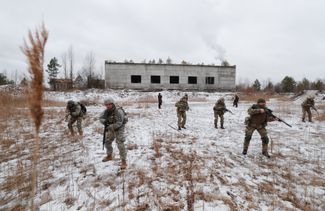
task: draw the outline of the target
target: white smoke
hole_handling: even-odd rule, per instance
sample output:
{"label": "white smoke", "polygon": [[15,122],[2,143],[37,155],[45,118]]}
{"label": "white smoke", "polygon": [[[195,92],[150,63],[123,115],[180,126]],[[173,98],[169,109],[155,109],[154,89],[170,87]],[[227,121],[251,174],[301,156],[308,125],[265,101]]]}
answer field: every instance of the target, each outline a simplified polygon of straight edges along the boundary
{"label": "white smoke", "polygon": [[201,37],[203,38],[203,40],[208,47],[213,51],[215,55],[214,54],[214,59],[215,59],[219,62],[225,61],[226,59],[226,51],[224,47],[220,44],[219,44],[217,40],[217,36],[211,35],[205,35]]}

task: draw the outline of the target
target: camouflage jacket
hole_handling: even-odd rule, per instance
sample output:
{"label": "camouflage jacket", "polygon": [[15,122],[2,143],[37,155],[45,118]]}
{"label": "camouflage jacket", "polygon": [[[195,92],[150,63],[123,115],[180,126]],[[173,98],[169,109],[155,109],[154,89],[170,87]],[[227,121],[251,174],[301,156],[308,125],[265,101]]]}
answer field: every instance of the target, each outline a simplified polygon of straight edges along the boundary
{"label": "camouflage jacket", "polygon": [[72,108],[68,108],[67,106],[66,110],[66,114],[71,116],[72,117],[79,117],[83,116],[83,113],[81,111],[81,107],[79,103],[75,103],[73,107]]}
{"label": "camouflage jacket", "polygon": [[101,114],[99,119],[102,124],[107,125],[109,129],[113,130],[117,130],[123,126],[126,122],[125,121],[125,114],[123,110],[119,107],[115,107],[113,110],[109,110],[107,109]]}
{"label": "camouflage jacket", "polygon": [[213,109],[214,111],[215,112],[219,112],[217,113],[223,112],[223,114],[226,108],[225,103],[223,101],[219,100],[218,100],[215,105]]}
{"label": "camouflage jacket", "polygon": [[189,110],[188,102],[184,100],[182,100],[178,101],[175,105],[176,108],[177,106],[177,112],[184,112]]}
{"label": "camouflage jacket", "polygon": [[[264,127],[267,125],[267,122],[270,122],[275,120],[272,116],[271,117],[267,111],[269,109],[266,107],[262,108],[260,107],[256,104],[255,104],[248,109],[248,113],[250,116],[248,120],[248,126],[255,127],[255,128]],[[260,113],[260,109],[263,109],[267,112],[261,113]]]}
{"label": "camouflage jacket", "polygon": [[305,108],[310,108],[315,106],[315,103],[313,99],[308,98],[300,105]]}

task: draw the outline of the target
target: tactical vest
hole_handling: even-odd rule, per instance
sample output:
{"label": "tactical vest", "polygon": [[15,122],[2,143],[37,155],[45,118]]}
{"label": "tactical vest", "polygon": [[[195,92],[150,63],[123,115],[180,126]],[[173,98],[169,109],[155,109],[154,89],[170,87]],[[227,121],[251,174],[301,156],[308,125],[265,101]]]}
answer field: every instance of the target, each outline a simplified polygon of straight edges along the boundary
{"label": "tactical vest", "polygon": [[[267,119],[268,117],[266,111],[265,113],[261,113],[250,115],[249,122],[249,126],[256,127],[262,127],[260,126],[265,127],[267,124]],[[261,108],[257,105],[254,105],[250,108],[256,109],[260,109]]]}

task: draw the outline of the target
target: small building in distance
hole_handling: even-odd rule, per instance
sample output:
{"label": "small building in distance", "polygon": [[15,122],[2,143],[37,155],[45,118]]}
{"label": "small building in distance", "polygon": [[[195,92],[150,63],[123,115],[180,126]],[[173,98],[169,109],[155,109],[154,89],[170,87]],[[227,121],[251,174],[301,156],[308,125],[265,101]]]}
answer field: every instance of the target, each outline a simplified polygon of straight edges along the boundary
{"label": "small building in distance", "polygon": [[111,62],[105,61],[105,82],[106,88],[119,89],[129,89],[150,90],[165,89],[188,90],[198,90],[202,91],[207,90],[235,90],[236,72],[236,66],[197,65],[187,64],[168,64],[136,63],[127,63]]}
{"label": "small building in distance", "polygon": [[70,79],[51,79],[49,84],[50,84],[52,90],[57,91],[64,91],[73,89],[73,81]]}

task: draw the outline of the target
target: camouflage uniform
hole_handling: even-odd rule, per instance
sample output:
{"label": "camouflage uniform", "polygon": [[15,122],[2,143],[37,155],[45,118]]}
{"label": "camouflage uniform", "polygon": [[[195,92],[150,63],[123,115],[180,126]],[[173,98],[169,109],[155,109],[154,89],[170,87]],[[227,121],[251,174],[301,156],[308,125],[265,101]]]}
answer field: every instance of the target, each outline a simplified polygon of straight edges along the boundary
{"label": "camouflage uniform", "polygon": [[236,108],[238,107],[239,98],[237,94],[234,96],[233,107],[237,107]]}
{"label": "camouflage uniform", "polygon": [[158,108],[161,109],[162,101],[162,96],[160,92],[158,95]]}
{"label": "camouflage uniform", "polygon": [[116,140],[117,146],[119,150],[120,157],[122,161],[122,163],[126,163],[127,150],[124,144],[125,142],[125,114],[121,107],[116,106],[112,98],[108,98],[105,102],[105,103],[109,103],[109,102],[113,103],[113,108],[109,110],[110,109],[106,109],[100,116],[100,122],[105,125],[108,125],[106,132],[106,136],[105,145],[107,157],[111,159],[113,151],[112,144],[115,138]]}
{"label": "camouflage uniform", "polygon": [[[246,154],[248,149],[251,138],[254,131],[257,130],[261,137],[262,141],[262,154],[268,157],[269,157],[268,153],[268,149],[269,137],[268,139],[267,131],[265,127],[267,126],[267,122],[274,121],[275,119],[269,115],[268,116],[267,112],[261,113],[261,109],[268,109],[265,107],[260,107],[258,104],[254,104],[253,106],[248,109],[248,113],[250,116],[245,122],[247,126],[246,126],[244,143],[244,147],[243,154]],[[260,98],[258,102],[263,101],[265,102],[265,100]]]}
{"label": "camouflage uniform", "polygon": [[83,135],[82,126],[83,112],[81,111],[81,107],[79,103],[71,100],[69,100],[66,109],[66,113],[67,113],[66,117],[67,119],[70,115],[70,118],[68,122],[68,127],[71,133],[71,135],[74,135],[74,132],[73,125],[76,121],[77,122],[77,126],[79,134],[82,135]]}
{"label": "camouflage uniform", "polygon": [[214,122],[215,128],[218,128],[218,117],[219,115],[220,119],[221,128],[224,129],[224,115],[226,107],[224,102],[224,98],[220,98],[216,103],[213,109],[214,111],[214,119],[215,117]]}
{"label": "camouflage uniform", "polygon": [[312,121],[312,117],[311,108],[314,108],[315,104],[314,99],[313,97],[309,97],[301,104],[302,108],[302,113],[303,113],[302,117],[302,121],[305,122],[306,112],[308,115],[308,119],[310,123]]}
{"label": "camouflage uniform", "polygon": [[175,105],[175,107],[177,107],[178,126],[178,128],[180,131],[182,127],[183,128],[185,129],[186,119],[186,111],[190,110],[189,109],[189,108],[188,104],[187,99],[186,97],[182,97],[180,101],[178,101]]}

